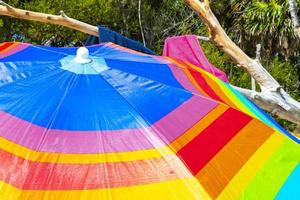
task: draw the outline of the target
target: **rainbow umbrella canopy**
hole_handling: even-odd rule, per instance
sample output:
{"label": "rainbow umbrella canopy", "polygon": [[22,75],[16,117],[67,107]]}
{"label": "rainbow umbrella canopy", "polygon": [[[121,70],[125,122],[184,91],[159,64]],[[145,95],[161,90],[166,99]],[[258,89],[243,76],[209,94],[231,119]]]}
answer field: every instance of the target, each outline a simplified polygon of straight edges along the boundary
{"label": "rainbow umbrella canopy", "polygon": [[77,48],[55,48],[19,43],[2,43],[0,47],[0,199],[132,199],[293,199],[300,197],[298,190],[300,177],[300,150],[298,140],[284,130],[251,102],[223,82],[207,72],[193,65],[170,58],[146,55],[109,43],[88,47],[91,62],[81,64],[75,61]]}

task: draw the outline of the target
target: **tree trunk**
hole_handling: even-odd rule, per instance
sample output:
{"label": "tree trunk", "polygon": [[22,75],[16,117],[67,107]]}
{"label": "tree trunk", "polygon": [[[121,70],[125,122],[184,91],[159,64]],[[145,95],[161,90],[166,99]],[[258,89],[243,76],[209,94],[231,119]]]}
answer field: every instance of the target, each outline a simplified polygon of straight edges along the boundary
{"label": "tree trunk", "polygon": [[121,8],[123,23],[125,27],[125,30],[123,34],[128,37],[129,35],[129,27],[127,21],[127,15],[126,11],[127,13],[126,6],[126,2],[127,1],[123,0],[121,2]]}
{"label": "tree trunk", "polygon": [[295,0],[288,0],[289,7],[289,11],[291,15],[291,17],[295,31],[299,38],[300,38],[300,25],[298,17],[298,12],[297,14],[298,9],[297,8],[297,4]]}
{"label": "tree trunk", "polygon": [[146,41],[145,40],[143,28],[142,24],[141,15],[141,0],[139,0],[138,5],[138,16],[140,29],[142,37],[144,47],[145,45],[146,47]]}
{"label": "tree trunk", "polygon": [[272,102],[269,106],[264,106],[268,111],[277,113],[281,118],[286,119],[295,123],[300,124],[300,103],[296,101],[285,92],[280,85],[265,69],[260,63],[246,55],[228,36],[223,29],[213,13],[210,8],[209,0],[205,0],[201,1],[197,0],[184,0],[199,16],[209,29],[210,37],[217,47],[224,52],[240,67],[246,70],[257,82],[261,88],[262,92],[257,95],[254,90],[253,93],[243,92],[246,96],[250,97],[255,95],[264,100],[265,103]]}

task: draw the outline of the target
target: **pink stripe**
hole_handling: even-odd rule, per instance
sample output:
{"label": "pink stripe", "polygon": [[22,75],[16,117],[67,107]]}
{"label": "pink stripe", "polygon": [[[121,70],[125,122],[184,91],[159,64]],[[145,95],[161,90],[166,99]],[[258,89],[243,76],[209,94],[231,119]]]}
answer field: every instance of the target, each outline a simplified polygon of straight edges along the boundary
{"label": "pink stripe", "polygon": [[0,59],[2,59],[9,56],[21,51],[25,49],[29,46],[31,45],[29,44],[23,43],[19,43],[18,45],[9,50],[5,52],[0,55]]}
{"label": "pink stripe", "polygon": [[52,152],[75,153],[97,153],[120,152],[126,152],[133,151],[156,148],[164,146],[172,142],[190,128],[215,107],[217,106],[217,103],[204,97],[196,96],[198,97],[193,97],[153,125],[148,127],[138,129],[109,131],[70,131],[47,129],[30,123],[10,115],[4,112],[0,112],[0,136],[28,148],[39,151]]}

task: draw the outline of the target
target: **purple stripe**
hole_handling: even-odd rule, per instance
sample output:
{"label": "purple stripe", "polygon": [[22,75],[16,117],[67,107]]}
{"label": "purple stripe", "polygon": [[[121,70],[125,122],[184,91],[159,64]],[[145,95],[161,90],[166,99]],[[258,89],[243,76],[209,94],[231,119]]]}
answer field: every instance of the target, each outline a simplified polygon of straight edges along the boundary
{"label": "purple stripe", "polygon": [[184,88],[188,91],[192,92],[194,94],[200,94],[198,90],[189,79],[184,72],[182,68],[179,67],[175,64],[168,60],[163,57],[159,56],[152,56],[153,59],[157,60],[162,63],[168,65],[169,68],[173,74],[176,79],[182,86]]}
{"label": "purple stripe", "polygon": [[138,129],[110,131],[70,131],[47,129],[30,123],[26,121],[22,120],[4,112],[0,112],[0,136],[6,139],[31,149],[39,151],[69,153],[99,153],[122,152],[126,152],[149,149],[161,147],[169,144],[186,131],[202,118],[215,107],[217,106],[217,103],[204,97],[194,96],[189,100],[150,127],[147,127]]}

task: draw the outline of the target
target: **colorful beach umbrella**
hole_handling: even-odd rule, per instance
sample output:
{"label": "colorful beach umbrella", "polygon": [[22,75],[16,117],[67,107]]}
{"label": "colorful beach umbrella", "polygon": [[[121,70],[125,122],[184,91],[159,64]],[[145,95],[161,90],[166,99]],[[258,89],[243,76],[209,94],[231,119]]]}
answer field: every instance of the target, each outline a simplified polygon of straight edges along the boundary
{"label": "colorful beach umbrella", "polygon": [[0,199],[165,199],[299,199],[300,159],[299,141],[284,130],[275,122],[251,102],[228,85],[207,72],[193,65],[170,58],[146,55],[109,43],[88,47],[90,56],[82,49],[82,60],[76,58],[77,48],[55,48],[19,43],[2,43],[0,47]]}

